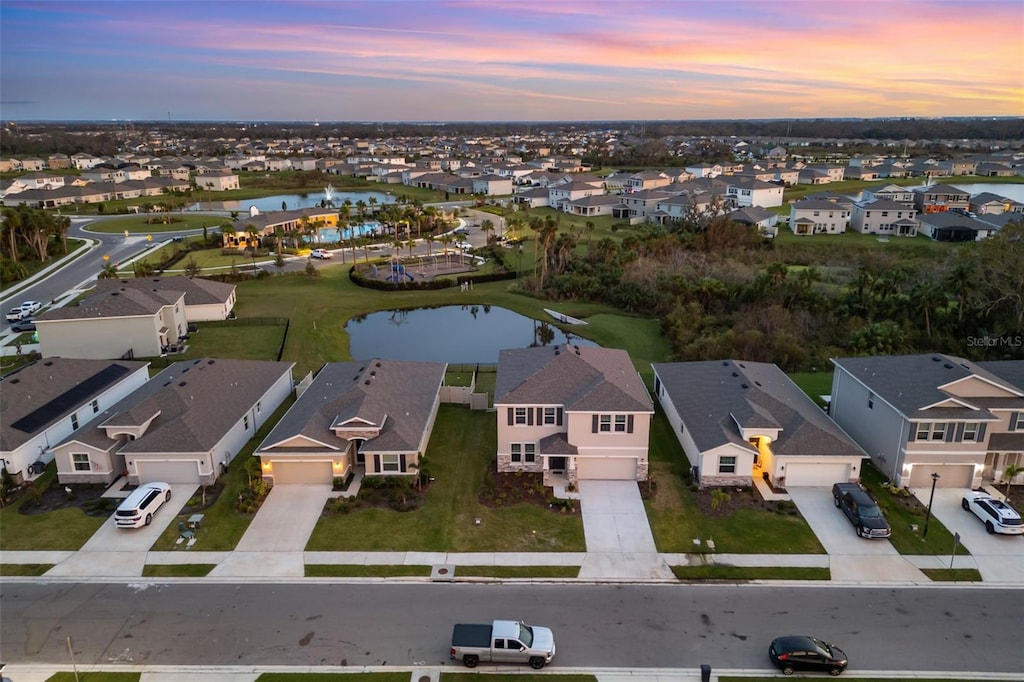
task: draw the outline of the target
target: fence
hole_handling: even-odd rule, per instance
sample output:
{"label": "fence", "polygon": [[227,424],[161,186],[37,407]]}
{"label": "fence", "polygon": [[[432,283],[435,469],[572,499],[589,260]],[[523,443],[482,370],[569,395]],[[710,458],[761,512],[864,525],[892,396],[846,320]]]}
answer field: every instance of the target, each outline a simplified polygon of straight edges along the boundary
{"label": "fence", "polygon": [[205,321],[201,323],[202,326],[211,327],[238,326],[287,326],[290,320],[286,317],[240,317],[231,319],[210,321]]}

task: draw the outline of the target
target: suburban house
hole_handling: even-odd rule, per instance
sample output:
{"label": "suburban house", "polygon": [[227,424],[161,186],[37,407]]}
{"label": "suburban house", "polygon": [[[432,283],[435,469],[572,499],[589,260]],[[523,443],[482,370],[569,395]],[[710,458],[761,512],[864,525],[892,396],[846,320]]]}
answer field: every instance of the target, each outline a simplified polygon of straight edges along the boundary
{"label": "suburban house", "polygon": [[850,225],[855,231],[866,234],[872,234],[916,237],[918,224],[916,218],[917,213],[915,209],[905,204],[890,200],[881,199],[866,203],[854,203]]}
{"label": "suburban house", "polygon": [[184,309],[186,322],[213,321],[224,320],[228,318],[236,302],[236,285],[195,277],[175,276],[173,277],[152,277],[98,280],[95,293],[125,289],[135,289],[152,293],[162,290],[173,292],[184,292]]}
{"label": "suburban house", "polygon": [[932,474],[938,474],[937,487],[979,488],[986,481],[999,480],[1004,465],[1021,460],[1024,447],[1024,360],[1001,363],[976,363],[955,356],[938,354],[845,358],[835,359],[830,408],[831,417],[864,449],[880,472],[898,485],[916,488],[932,485]]}
{"label": "suburban house", "polygon": [[768,182],[747,178],[731,178],[726,193],[729,198],[733,199],[737,207],[761,206],[765,208],[783,206],[783,186]]}
{"label": "suburban house", "polygon": [[840,234],[845,232],[849,222],[851,211],[845,206],[823,199],[803,199],[790,204],[790,228],[792,232],[799,235],[822,234]]}
{"label": "suburban house", "polygon": [[967,211],[969,207],[970,197],[969,193],[952,186],[944,184],[936,184],[914,190],[914,204],[920,214],[946,212],[953,208]]}
{"label": "suburban house", "polygon": [[42,473],[46,464],[52,460],[50,448],[77,431],[101,410],[107,409],[148,381],[148,362],[53,358],[33,362],[0,378],[0,456],[3,468],[18,482],[34,479]]}
{"label": "suburban house", "polygon": [[63,483],[108,483],[123,475],[131,485],[153,482],[212,484],[226,469],[228,464],[292,392],[292,363],[233,359],[198,359],[173,363],[129,395],[98,413],[84,428],[52,447],[50,451],[57,464],[58,478]]}
{"label": "suburban house", "polygon": [[969,204],[969,210],[977,214],[998,214],[1010,211],[1012,206],[1015,202],[1005,197],[989,192],[983,192],[971,198]]}
{"label": "suburban house", "polygon": [[494,404],[497,415],[497,471],[502,472],[542,472],[544,485],[550,486],[560,481],[575,483],[582,480],[646,480],[648,476],[648,455],[650,424],[654,413],[652,399],[625,350],[567,345],[504,350],[500,352],[496,380]]}
{"label": "suburban house", "polygon": [[374,360],[327,363],[255,451],[260,460],[263,478],[276,484],[329,484],[356,471],[371,475],[414,475],[426,450],[440,403],[440,392],[447,364],[375,359]]}
{"label": "suburban house", "polygon": [[865,204],[880,200],[886,200],[908,205],[913,206],[914,202],[914,191],[902,186],[891,184],[884,184],[861,189],[860,201]]}
{"label": "suburban house", "polygon": [[998,230],[990,223],[973,218],[959,212],[950,211],[937,213],[925,213],[918,216],[919,226],[919,232],[936,241],[960,242],[978,241],[992,235]]}
{"label": "suburban house", "polygon": [[196,186],[201,189],[211,191],[226,191],[240,189],[240,184],[239,177],[228,170],[219,170],[195,175]]}
{"label": "suburban house", "polygon": [[767,210],[758,206],[753,207],[739,208],[731,212],[726,216],[729,221],[738,223],[752,227],[756,227],[764,236],[770,237],[774,237],[777,230],[778,214]]}
{"label": "suburban house", "polygon": [[750,486],[755,479],[763,479],[775,487],[822,486],[859,479],[864,451],[774,364],[731,360],[654,364],[656,395],[689,461],[695,482],[702,486]]}
{"label": "suburban house", "polygon": [[101,359],[160,356],[169,347],[177,344],[187,333],[184,291],[159,288],[146,289],[122,285],[119,280],[113,280],[113,285],[105,284],[75,306],[52,308],[35,318],[41,353],[44,357],[63,357]]}

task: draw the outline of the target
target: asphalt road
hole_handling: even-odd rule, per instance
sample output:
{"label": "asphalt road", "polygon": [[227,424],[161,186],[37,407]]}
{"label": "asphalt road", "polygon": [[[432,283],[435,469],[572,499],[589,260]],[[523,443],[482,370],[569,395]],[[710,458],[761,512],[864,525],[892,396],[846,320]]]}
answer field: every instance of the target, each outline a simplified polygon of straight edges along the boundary
{"label": "asphalt road", "polygon": [[705,662],[719,668],[768,669],[767,646],[772,636],[807,633],[839,644],[850,656],[851,670],[1013,672],[1021,670],[1020,616],[1024,609],[1024,591],[958,587],[898,589],[747,585],[600,586],[560,584],[476,585],[462,584],[282,583],[49,583],[37,579],[0,582],[2,660],[14,664],[67,664],[66,637],[72,638],[77,664],[187,665],[445,665],[452,623],[514,618],[553,627],[558,647],[555,667],[694,668]]}

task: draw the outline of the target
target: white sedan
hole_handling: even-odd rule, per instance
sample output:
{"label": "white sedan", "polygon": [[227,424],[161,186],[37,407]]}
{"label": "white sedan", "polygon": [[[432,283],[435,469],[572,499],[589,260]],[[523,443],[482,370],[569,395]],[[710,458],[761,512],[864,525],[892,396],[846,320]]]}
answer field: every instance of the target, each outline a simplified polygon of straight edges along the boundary
{"label": "white sedan", "polygon": [[964,510],[972,512],[983,522],[988,533],[1010,534],[1017,535],[1024,534],[1024,523],[1019,513],[1012,507],[1004,502],[985,493],[973,492],[963,497],[961,505]]}

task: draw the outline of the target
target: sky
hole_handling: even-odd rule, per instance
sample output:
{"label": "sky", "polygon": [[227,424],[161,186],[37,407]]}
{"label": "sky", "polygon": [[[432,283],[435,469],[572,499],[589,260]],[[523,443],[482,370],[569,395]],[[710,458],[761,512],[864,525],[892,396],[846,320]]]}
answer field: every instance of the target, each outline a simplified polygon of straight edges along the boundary
{"label": "sky", "polygon": [[1023,116],[1024,104],[1024,0],[600,0],[413,0],[253,2],[249,0],[45,1],[3,0],[0,6],[0,117],[3,121],[62,120],[369,121],[567,121],[929,116]]}

